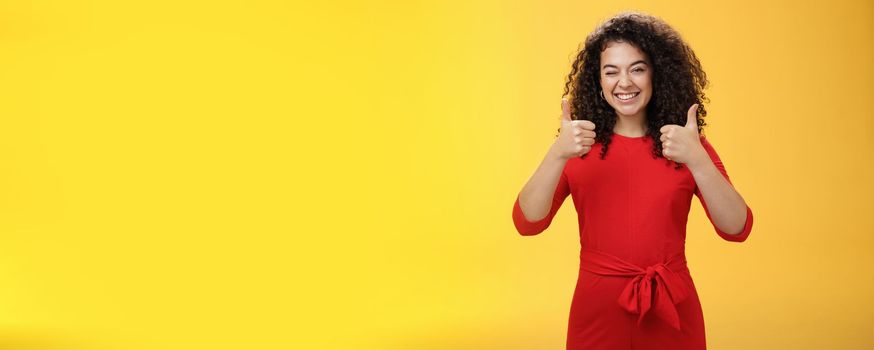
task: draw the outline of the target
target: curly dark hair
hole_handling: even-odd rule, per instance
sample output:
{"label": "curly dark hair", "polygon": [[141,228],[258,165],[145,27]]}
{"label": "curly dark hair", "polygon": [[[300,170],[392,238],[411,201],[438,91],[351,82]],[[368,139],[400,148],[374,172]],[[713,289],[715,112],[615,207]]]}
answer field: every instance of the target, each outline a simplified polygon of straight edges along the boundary
{"label": "curly dark hair", "polygon": [[[707,78],[696,55],[677,32],[660,18],[639,12],[627,11],[618,14],[599,25],[586,39],[584,46],[578,53],[566,80],[563,96],[567,96],[571,107],[573,120],[591,120],[596,126],[596,141],[602,143],[601,160],[605,157],[612,138],[616,119],[615,111],[600,95],[600,55],[610,42],[625,42],[639,49],[647,56],[653,67],[652,84],[653,94],[646,108],[647,136],[654,140],[653,157],[663,157],[660,128],[669,124],[685,125],[689,108],[697,102],[699,133],[706,124],[702,118],[707,114],[702,102],[709,102],[703,91],[708,84]],[[677,162],[677,169],[682,166]]]}

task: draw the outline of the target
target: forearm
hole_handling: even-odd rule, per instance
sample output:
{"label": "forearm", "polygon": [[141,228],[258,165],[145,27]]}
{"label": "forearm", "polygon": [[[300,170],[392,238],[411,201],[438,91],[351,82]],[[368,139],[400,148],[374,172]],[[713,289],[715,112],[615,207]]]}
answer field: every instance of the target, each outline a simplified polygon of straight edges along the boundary
{"label": "forearm", "polygon": [[698,161],[687,164],[699,189],[701,198],[706,204],[712,221],[722,231],[729,234],[739,234],[745,225],[747,204],[741,196],[719,171],[708,156],[704,154]]}
{"label": "forearm", "polygon": [[522,210],[525,217],[530,221],[537,221],[542,219],[548,215],[551,208],[556,188],[567,160],[561,157],[554,151],[554,147],[551,147],[534,173],[529,179],[519,194],[519,205]]}

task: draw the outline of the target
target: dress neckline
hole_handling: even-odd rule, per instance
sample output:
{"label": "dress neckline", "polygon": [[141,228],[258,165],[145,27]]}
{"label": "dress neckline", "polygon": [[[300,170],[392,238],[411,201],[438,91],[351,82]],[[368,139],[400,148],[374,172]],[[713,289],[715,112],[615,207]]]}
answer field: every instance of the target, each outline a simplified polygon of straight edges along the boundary
{"label": "dress neckline", "polygon": [[637,140],[642,140],[646,138],[647,138],[648,135],[638,136],[640,137],[635,137],[625,136],[614,132],[612,135],[620,139]]}

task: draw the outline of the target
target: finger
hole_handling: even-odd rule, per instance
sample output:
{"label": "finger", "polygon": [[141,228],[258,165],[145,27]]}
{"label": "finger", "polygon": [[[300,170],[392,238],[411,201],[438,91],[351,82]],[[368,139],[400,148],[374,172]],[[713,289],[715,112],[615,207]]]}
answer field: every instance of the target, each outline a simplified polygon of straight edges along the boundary
{"label": "finger", "polygon": [[588,130],[581,130],[581,136],[590,138],[594,138],[596,137],[596,133],[594,131]]}
{"label": "finger", "polygon": [[669,125],[665,125],[660,128],[660,132],[664,134],[665,133],[669,132],[674,126],[675,125],[670,124]]}
{"label": "finger", "polygon": [[667,134],[662,134],[660,137],[660,141],[663,143],[670,138],[668,136]]}
{"label": "finger", "polygon": [[577,120],[572,122],[579,127],[585,130],[595,130],[595,124],[592,122],[588,120]]}
{"label": "finger", "polygon": [[692,105],[689,109],[687,113],[687,119],[686,124],[685,126],[690,129],[694,129],[697,133],[698,128],[697,119],[697,109],[698,105],[697,103]]}
{"label": "finger", "polygon": [[562,112],[561,116],[562,122],[571,122],[572,120],[571,116],[569,103],[567,99],[566,98],[562,98],[561,103]]}

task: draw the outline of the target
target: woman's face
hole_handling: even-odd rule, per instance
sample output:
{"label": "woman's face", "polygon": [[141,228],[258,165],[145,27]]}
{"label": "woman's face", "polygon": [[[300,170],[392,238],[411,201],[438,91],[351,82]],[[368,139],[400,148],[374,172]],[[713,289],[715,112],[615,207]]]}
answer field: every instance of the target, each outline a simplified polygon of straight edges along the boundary
{"label": "woman's face", "polygon": [[618,115],[645,118],[645,108],[652,95],[652,86],[651,82],[652,72],[649,60],[644,53],[635,47],[625,42],[613,42],[608,43],[606,49],[600,54],[600,83],[606,100],[615,110]]}

